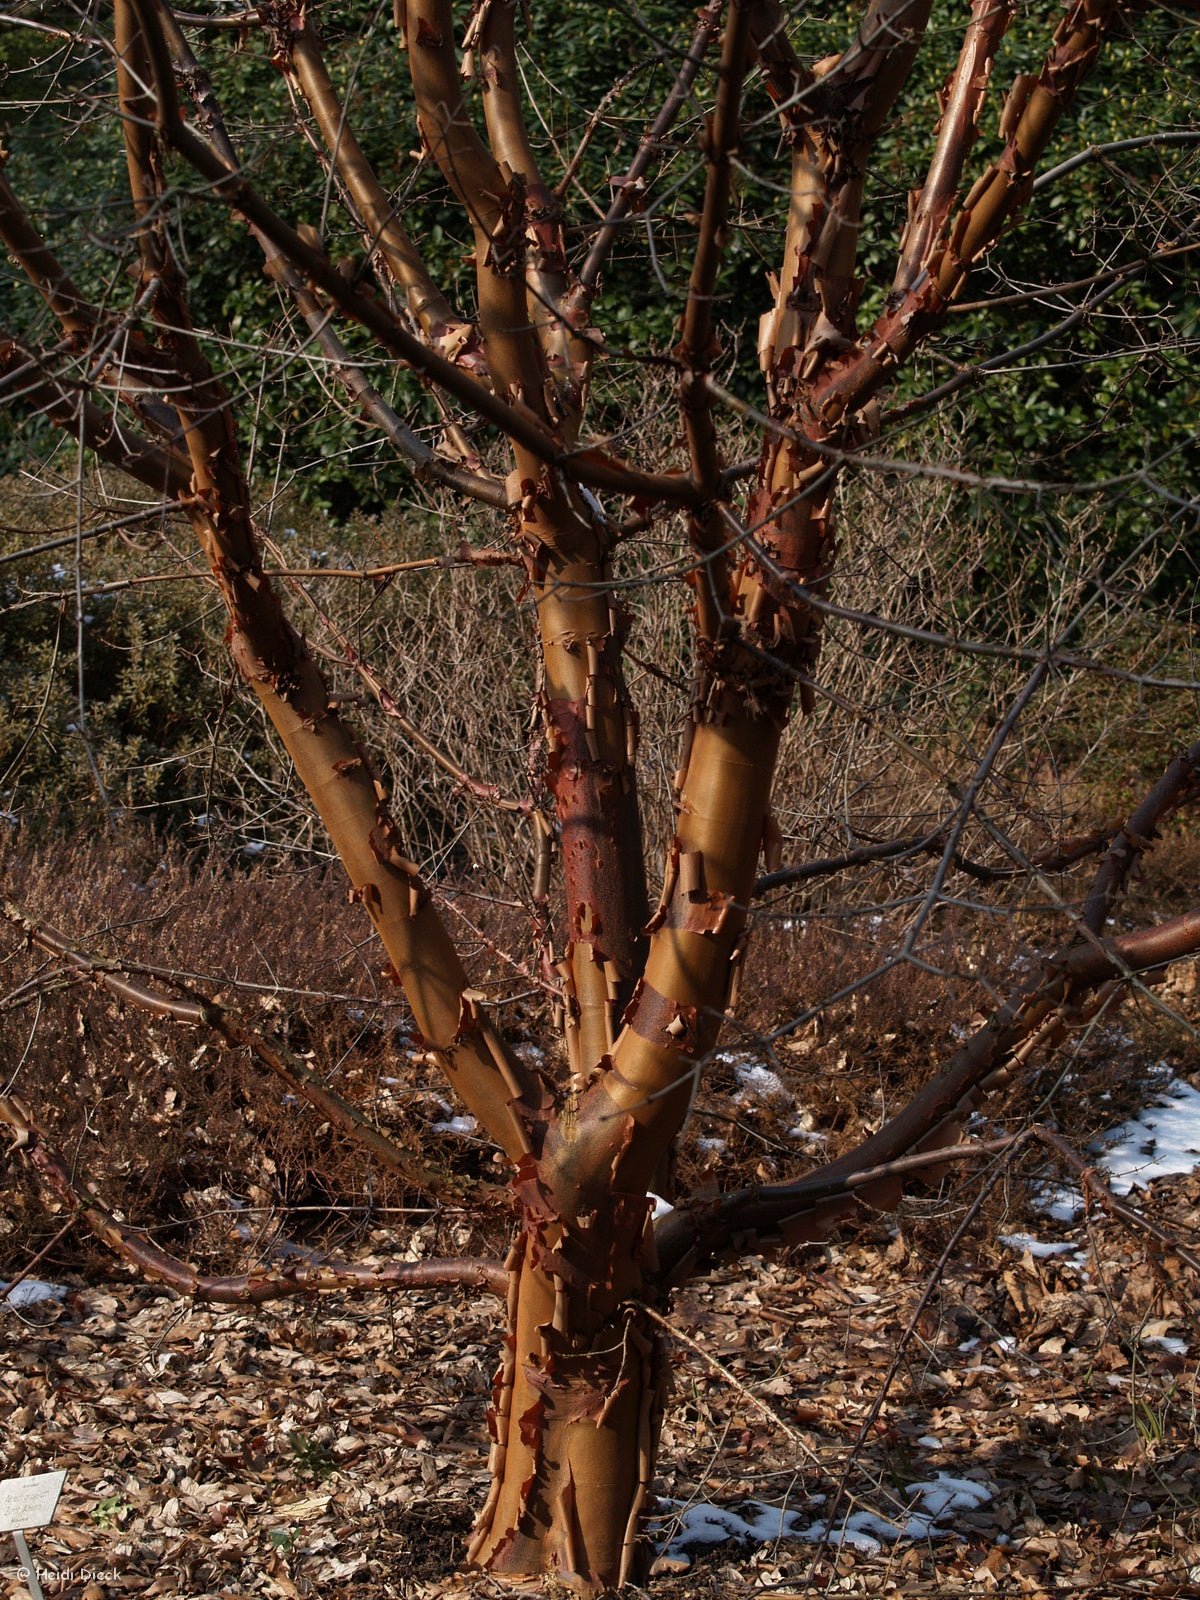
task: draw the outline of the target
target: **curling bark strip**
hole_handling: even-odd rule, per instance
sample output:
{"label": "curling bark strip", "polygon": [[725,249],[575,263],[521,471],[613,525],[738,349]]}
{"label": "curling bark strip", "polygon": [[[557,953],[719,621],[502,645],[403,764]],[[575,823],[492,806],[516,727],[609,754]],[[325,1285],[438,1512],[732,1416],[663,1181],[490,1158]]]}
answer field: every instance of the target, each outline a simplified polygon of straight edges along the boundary
{"label": "curling bark strip", "polygon": [[607,584],[609,569],[599,550],[588,558],[562,559],[554,543],[540,541],[545,526],[536,504],[527,522],[524,497],[518,534],[530,567],[543,665],[541,712],[547,740],[546,782],[554,799],[560,834],[567,939],[559,970],[566,989],[566,1039],[576,1086],[611,1051],[619,1019],[643,964],[647,904],[635,773],[637,721],[620,667],[625,621]]}
{"label": "curling bark strip", "polygon": [[638,1535],[648,1495],[664,1395],[665,1362],[655,1328],[630,1302],[641,1297],[651,1259],[646,1195],[614,1196],[602,1212],[564,1226],[565,1197],[555,1194],[543,1166],[531,1160],[522,1164],[514,1184],[524,1223],[507,1264],[511,1275],[506,1348],[496,1382],[490,1416],[492,1488],[469,1550],[470,1561],[500,1576],[548,1572],[593,1592],[645,1576],[646,1550]]}

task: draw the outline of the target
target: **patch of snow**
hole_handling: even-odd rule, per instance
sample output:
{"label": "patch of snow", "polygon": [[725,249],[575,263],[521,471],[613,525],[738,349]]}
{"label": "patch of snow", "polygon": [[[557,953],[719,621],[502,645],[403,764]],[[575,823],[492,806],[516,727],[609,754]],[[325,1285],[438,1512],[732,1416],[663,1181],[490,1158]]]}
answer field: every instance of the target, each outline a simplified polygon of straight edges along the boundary
{"label": "patch of snow", "polygon": [[657,1220],[673,1211],[674,1207],[662,1197],[652,1192],[648,1192],[648,1197],[654,1204],[652,1215],[652,1220]]}
{"label": "patch of snow", "polygon": [[1073,1188],[1054,1185],[1044,1185],[1031,1192],[1031,1203],[1036,1210],[1053,1220],[1065,1223],[1072,1223],[1084,1208],[1084,1202],[1079,1192]]}
{"label": "patch of snow", "polygon": [[802,1536],[800,1513],[754,1501],[739,1502],[736,1507],[720,1507],[705,1503],[694,1503],[685,1507],[683,1502],[668,1501],[682,1509],[672,1538],[661,1552],[681,1567],[697,1549],[734,1540],[742,1544],[753,1542],[765,1543],[783,1538]]}
{"label": "patch of snow", "polygon": [[1070,1253],[1077,1248],[1070,1242],[1061,1242],[1041,1241],[1029,1233],[1018,1232],[1013,1234],[1000,1235],[1000,1243],[1020,1254],[1027,1252],[1035,1258],[1046,1258]]}
{"label": "patch of snow", "polygon": [[697,1144],[700,1149],[717,1153],[723,1153],[727,1148],[727,1141],[721,1138],[704,1136],[697,1139]]}
{"label": "patch of snow", "polygon": [[937,1437],[930,1435],[926,1435],[918,1438],[917,1443],[918,1447],[931,1450],[938,1450],[942,1448],[942,1443]]}
{"label": "patch of snow", "polygon": [[[1122,1196],[1161,1177],[1186,1175],[1200,1166],[1200,1091],[1184,1080],[1172,1078],[1155,1095],[1154,1102],[1130,1120],[1096,1140],[1091,1148],[1113,1191]],[[1078,1189],[1048,1184],[1033,1192],[1032,1203],[1038,1211],[1054,1220],[1069,1224],[1076,1220],[1085,1207]],[[1082,1258],[1075,1257],[1072,1263],[1082,1265]]]}
{"label": "patch of snow", "polygon": [[[944,1518],[948,1512],[958,1510],[975,1511],[992,1498],[992,1488],[978,1481],[940,1472],[932,1479],[909,1484],[905,1491],[910,1498],[916,1496],[921,1503],[921,1515],[929,1520],[931,1525]],[[910,1537],[924,1537],[923,1533],[912,1533],[911,1520],[907,1530]]]}
{"label": "patch of snow", "polygon": [[456,1115],[443,1120],[437,1121],[432,1124],[432,1130],[436,1132],[445,1132],[463,1135],[473,1134],[477,1126],[476,1119],[469,1115]]}
{"label": "patch of snow", "polygon": [[894,1524],[869,1512],[862,1511],[853,1513],[845,1519],[840,1528],[828,1532],[826,1523],[818,1522],[794,1535],[807,1543],[825,1542],[833,1545],[848,1545],[867,1554],[877,1554],[884,1544],[894,1543],[902,1535]]}
{"label": "patch of snow", "polygon": [[241,852],[244,856],[253,857],[260,855],[265,851],[266,847],[265,842],[260,840],[251,840],[243,846]]}
{"label": "patch of snow", "polygon": [[764,1100],[781,1099],[792,1100],[791,1095],[777,1074],[758,1064],[744,1059],[724,1057],[732,1062],[735,1074],[745,1093]]}
{"label": "patch of snow", "polygon": [[1143,1337],[1142,1344],[1159,1346],[1169,1353],[1178,1356],[1185,1356],[1188,1352],[1189,1347],[1186,1341],[1177,1337],[1165,1335]]}
{"label": "patch of snow", "polygon": [[1189,1174],[1200,1165],[1200,1091],[1181,1079],[1173,1079],[1155,1096],[1155,1103],[1096,1143],[1113,1192],[1123,1195],[1138,1187],[1145,1187],[1159,1177]]}
{"label": "patch of snow", "polygon": [[[992,1487],[978,1481],[940,1472],[933,1477],[908,1485],[904,1493],[912,1502],[902,1523],[865,1510],[852,1513],[834,1530],[824,1520],[806,1524],[803,1513],[747,1499],[727,1508],[704,1503],[682,1506],[675,1531],[660,1551],[681,1571],[695,1550],[727,1541],[767,1543],[789,1538],[811,1543],[845,1544],[870,1554],[901,1540],[949,1537],[953,1530],[941,1525],[955,1512],[976,1510],[992,1498]],[[824,1497],[811,1496],[807,1505],[819,1505]]]}
{"label": "patch of snow", "polygon": [[5,1303],[18,1310],[27,1308],[48,1301],[60,1303],[65,1300],[69,1292],[67,1287],[41,1280],[29,1278],[16,1283],[12,1289],[8,1289],[7,1283],[0,1283],[0,1292],[4,1292]]}

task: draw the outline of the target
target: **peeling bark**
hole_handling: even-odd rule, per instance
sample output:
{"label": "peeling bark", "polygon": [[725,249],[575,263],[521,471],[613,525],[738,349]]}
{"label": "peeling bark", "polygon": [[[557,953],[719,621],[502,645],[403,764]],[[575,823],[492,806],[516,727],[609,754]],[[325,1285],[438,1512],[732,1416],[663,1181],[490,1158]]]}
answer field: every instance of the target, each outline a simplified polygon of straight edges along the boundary
{"label": "peeling bark", "polygon": [[646,1195],[608,1192],[587,1216],[562,1217],[548,1168],[530,1159],[522,1164],[514,1185],[522,1213],[521,1232],[507,1263],[511,1282],[503,1352],[490,1412],[492,1488],[469,1548],[469,1562],[499,1576],[548,1574],[592,1594],[645,1578],[647,1554],[641,1531],[665,1400],[666,1366],[657,1327],[639,1307],[654,1261]]}
{"label": "peeling bark", "polygon": [[[908,1107],[856,1151],[804,1177],[682,1206],[653,1232],[646,1188],[662,1176],[737,989],[755,890],[929,848],[977,878],[996,874],[961,857],[955,832],[871,846],[783,873],[771,792],[781,738],[795,707],[812,709],[824,600],[838,567],[834,498],[841,463],[875,435],[877,396],[960,298],[971,271],[1021,211],[1054,128],[1127,8],[1120,0],[1068,0],[1040,70],[1013,85],[1001,118],[1002,153],[971,184],[966,172],[1009,4],[974,0],[930,160],[898,249],[892,291],[872,328],[859,327],[858,239],[872,150],[914,65],[932,0],[870,0],[848,48],[809,69],[795,56],[776,0],[710,5],[574,280],[561,196],[544,182],[524,119],[513,0],[483,0],[463,23],[449,0],[397,0],[421,138],[474,236],[475,312],[450,306],[355,137],[303,0],[267,0],[254,11],[330,179],[379,274],[378,297],[336,271],[313,228],[289,224],[241,171],[210,87],[162,0],[116,0],[113,50],[129,182],[137,300],[124,320],[89,303],[0,177],[0,238],[61,331],[54,350],[0,340],[0,396],[42,413],[187,514],[228,614],[232,660],[276,728],[330,836],[433,1061],[510,1162],[519,1224],[507,1265],[398,1264],[371,1275],[339,1262],[272,1277],[210,1280],[132,1235],[47,1144],[34,1118],[10,1097],[0,1112],[45,1180],[124,1256],[189,1292],[239,1302],[322,1288],[457,1282],[507,1290],[504,1343],[491,1406],[491,1490],[469,1551],[475,1566],[503,1578],[553,1575],[592,1595],[644,1577],[643,1526],[667,1384],[654,1300],[731,1241],[816,1238],[859,1201],[891,1205],[908,1175],[929,1169],[968,1111],[1125,983],[1200,945],[1200,915],[1103,940],[1114,897],[1166,814],[1197,796],[1197,747],[1184,754],[1112,837],[1067,842],[1062,860],[1108,847],[1072,941],[1025,992],[1001,1007]],[[389,813],[386,793],[263,567],[235,411],[190,321],[186,276],[171,242],[170,152],[200,174],[211,200],[239,212],[352,400],[427,476],[503,510],[533,607],[547,808],[534,811],[536,936],[555,957],[569,1074],[553,1085],[525,1066],[497,1030]],[[688,470],[645,470],[579,441],[596,339],[586,326],[616,230],[643,196],[656,151],[677,118],[720,31],[714,114],[700,136],[707,177],[674,362]],[[663,506],[688,508],[695,671],[658,906],[648,908],[637,790],[637,714],[623,671],[626,620],[613,579],[613,550],[624,529],[650,526]],[[750,491],[737,511],[713,412],[724,247],[734,208],[742,86],[756,61],[780,115],[789,203],[781,256],[758,332],[767,417]],[[217,1006],[158,994],[12,915],[28,935],[125,1000],[239,1043],[385,1160],[396,1160],[343,1101]],[[390,409],[331,326],[343,316],[430,387],[445,418],[445,439],[432,449]],[[465,419],[498,430],[507,455],[492,471]],[[426,740],[421,748],[479,796],[505,804]],[[196,105],[202,138],[179,109],[176,74]],[[609,513],[587,486],[633,501]],[[384,679],[355,663],[382,700]]]}

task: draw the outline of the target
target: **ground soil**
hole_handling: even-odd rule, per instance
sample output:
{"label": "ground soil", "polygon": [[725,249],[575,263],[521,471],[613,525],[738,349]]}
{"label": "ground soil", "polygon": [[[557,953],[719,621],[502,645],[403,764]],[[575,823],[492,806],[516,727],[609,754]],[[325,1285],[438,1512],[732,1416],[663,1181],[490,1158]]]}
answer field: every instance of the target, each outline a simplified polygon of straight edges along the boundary
{"label": "ground soil", "polygon": [[[646,1591],[658,1600],[698,1600],[739,1593],[938,1596],[1200,1594],[1200,1330],[1195,1326],[1195,1282],[1183,1260],[1094,1207],[1072,1227],[1033,1218],[1001,1184],[930,1292],[930,1274],[969,1197],[967,1190],[909,1201],[898,1219],[868,1216],[842,1240],[771,1264],[756,1257],[726,1263],[677,1297],[674,1393],[658,1481],[664,1544],[683,1509],[703,1502],[733,1510],[752,1500],[800,1512],[807,1526],[842,1492],[834,1523],[865,1513],[904,1524],[917,1484],[943,1473],[976,1481],[990,1497],[975,1510],[949,1512],[941,1535],[862,1549],[800,1540],[711,1546],[665,1562]],[[493,1302],[463,1293],[326,1298],[318,1304],[253,1311],[198,1307],[154,1287],[121,1282],[78,1285],[64,1304],[0,1310],[0,1476],[65,1467],[69,1476],[55,1523],[31,1537],[48,1596],[321,1596],[323,1600],[429,1600],[456,1592],[465,1534],[484,1494],[484,1415],[497,1346]],[[1181,1234],[1200,1227],[1200,1175],[1158,1183],[1148,1211]],[[995,1237],[1023,1226],[1075,1246],[1070,1254],[1040,1258]],[[0,1557],[0,1593],[22,1596],[10,1547]],[[478,1579],[479,1596],[513,1593]]]}

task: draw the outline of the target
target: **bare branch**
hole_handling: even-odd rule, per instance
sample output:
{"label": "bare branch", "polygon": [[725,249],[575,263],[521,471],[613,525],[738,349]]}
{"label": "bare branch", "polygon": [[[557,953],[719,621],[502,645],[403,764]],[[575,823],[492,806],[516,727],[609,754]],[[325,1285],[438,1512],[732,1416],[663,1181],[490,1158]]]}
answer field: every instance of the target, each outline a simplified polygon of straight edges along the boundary
{"label": "bare branch", "polygon": [[157,121],[164,137],[206,182],[204,195],[242,213],[288,260],[354,320],[376,335],[384,347],[407,362],[414,370],[493,424],[538,459],[595,488],[672,504],[695,504],[700,495],[685,473],[648,473],[620,461],[595,448],[565,449],[522,402],[509,403],[481,387],[446,358],[429,349],[376,300],[365,295],[340,274],[320,251],[311,246],[259,196],[247,179],[183,122],[173,87],[170,61],[156,28],[159,0],[130,0],[151,31],[157,105]]}
{"label": "bare branch", "polygon": [[721,464],[711,413],[711,399],[703,380],[720,350],[713,323],[714,299],[724,247],[733,178],[732,158],[736,149],[742,85],[749,61],[751,42],[751,6],[748,0],[731,0],[720,65],[715,112],[701,142],[707,169],[705,192],[683,317],[682,332],[676,354],[683,368],[680,396],[694,479],[711,496],[719,484]]}
{"label": "bare branch", "polygon": [[597,291],[601,274],[613,247],[619,229],[646,188],[646,175],[662,144],[683,109],[718,26],[724,0],[714,0],[700,14],[699,22],[672,86],[655,117],[641,139],[637,152],[624,174],[614,185],[615,193],[604,219],[600,224],[567,302],[568,316],[573,323],[584,320]]}
{"label": "bare branch", "polygon": [[0,330],[0,400],[36,415],[43,415],[65,429],[81,436],[86,447],[164,497],[177,499],[190,491],[191,475],[188,459],[177,451],[148,440],[125,426],[112,412],[101,409],[95,402],[55,376],[48,368],[45,356],[29,351]]}
{"label": "bare branch", "polygon": [[[945,828],[943,824],[931,833],[899,839],[865,844],[841,855],[793,865],[759,877],[755,885],[756,896],[798,883],[835,875],[848,869],[872,865],[882,861],[901,861],[920,854],[940,854],[944,848]],[[991,866],[969,859],[956,850],[951,858],[953,867],[980,882],[995,882],[1013,879],[1037,870],[1052,872],[1061,871],[1105,849],[1121,825],[1118,819],[1088,833],[1068,839],[1031,856],[1028,865]]]}

